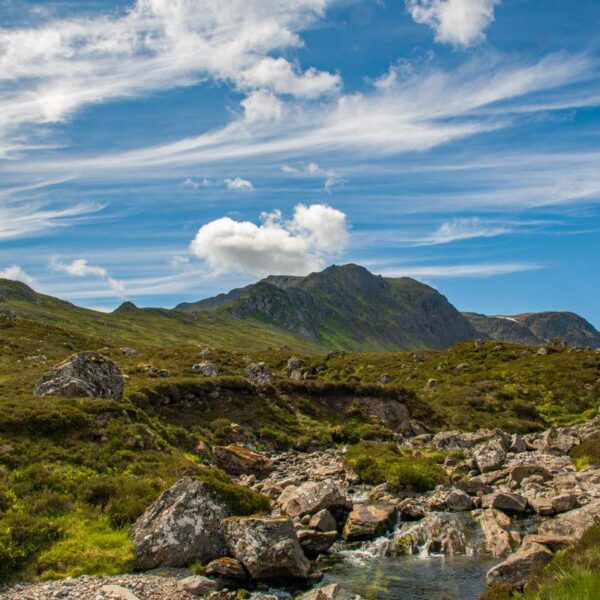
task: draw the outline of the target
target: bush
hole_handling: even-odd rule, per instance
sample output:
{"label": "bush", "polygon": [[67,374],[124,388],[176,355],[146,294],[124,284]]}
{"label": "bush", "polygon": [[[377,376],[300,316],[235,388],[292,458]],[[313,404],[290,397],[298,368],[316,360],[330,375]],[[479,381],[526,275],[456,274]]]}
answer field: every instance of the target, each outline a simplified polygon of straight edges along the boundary
{"label": "bush", "polygon": [[346,463],[355,470],[363,481],[374,484],[388,483],[392,490],[410,489],[419,492],[424,492],[432,489],[437,485],[445,481],[446,477],[445,471],[437,463],[440,458],[436,452],[436,458],[419,457],[402,450],[394,444],[384,443],[363,442],[351,447],[346,456]]}

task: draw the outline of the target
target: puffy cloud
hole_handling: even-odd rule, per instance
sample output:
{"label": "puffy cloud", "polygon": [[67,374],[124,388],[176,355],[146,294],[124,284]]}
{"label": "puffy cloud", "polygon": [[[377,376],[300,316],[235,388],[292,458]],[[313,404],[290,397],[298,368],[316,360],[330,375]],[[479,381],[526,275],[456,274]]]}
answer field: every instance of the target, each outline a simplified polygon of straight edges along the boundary
{"label": "puffy cloud", "polygon": [[34,26],[0,29],[0,155],[35,146],[19,140],[19,129],[26,125],[40,125],[64,121],[83,106],[116,98],[138,96],[152,91],[193,84],[206,77],[228,82],[241,91],[250,92],[258,89],[310,99],[339,88],[340,76],[311,69],[304,71],[281,56],[272,56],[303,44],[298,34],[320,16],[334,0],[227,0],[136,0],[129,10],[103,15],[53,18],[51,11]]}
{"label": "puffy cloud", "polygon": [[241,103],[244,110],[245,120],[251,123],[258,121],[270,121],[280,119],[283,113],[283,103],[273,93],[263,90],[258,90],[248,95]]}
{"label": "puffy cloud", "polygon": [[407,7],[412,17],[417,23],[426,24],[435,31],[437,41],[463,47],[467,47],[485,39],[485,29],[494,21],[494,8],[502,0],[407,0]]}
{"label": "puffy cloud", "polygon": [[285,221],[280,211],[262,214],[262,223],[258,224],[247,221],[235,221],[227,216],[203,225],[191,243],[191,253],[203,260],[214,273],[246,272],[261,276],[272,274],[293,274],[302,275],[323,268],[327,257],[342,253],[347,245],[349,236],[346,214],[325,204],[314,204],[310,206],[300,204],[295,207],[293,219]]}
{"label": "puffy cloud", "polygon": [[425,243],[438,244],[443,244],[466,239],[494,237],[500,235],[510,233],[511,229],[504,227],[488,225],[483,222],[477,217],[459,218],[444,223],[432,234],[426,238]]}
{"label": "puffy cloud", "polygon": [[126,297],[126,292],[125,287],[122,281],[116,279],[110,276],[108,272],[104,267],[91,265],[84,259],[76,259],[69,263],[62,263],[55,257],[50,259],[49,265],[55,272],[62,272],[74,277],[84,277],[91,276],[100,278],[106,281],[112,291],[117,295],[121,297]]}
{"label": "puffy cloud", "polygon": [[224,180],[225,185],[228,190],[235,191],[250,191],[254,190],[252,182],[248,180],[238,177],[234,178],[228,178]]}
{"label": "puffy cloud", "polygon": [[19,265],[14,265],[0,270],[0,278],[18,281],[20,281],[29,285],[34,285],[34,279],[24,271]]}

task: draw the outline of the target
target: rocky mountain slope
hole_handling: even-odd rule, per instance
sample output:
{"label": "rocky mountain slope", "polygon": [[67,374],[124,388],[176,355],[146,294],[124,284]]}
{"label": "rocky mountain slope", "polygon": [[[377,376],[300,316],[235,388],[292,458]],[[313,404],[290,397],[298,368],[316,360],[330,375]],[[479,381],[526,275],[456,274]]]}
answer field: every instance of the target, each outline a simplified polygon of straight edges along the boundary
{"label": "rocky mountain slope", "polygon": [[426,285],[409,278],[386,278],[372,274],[363,267],[350,264],[343,266],[332,266],[319,273],[313,273],[305,277],[271,276],[251,286],[195,303],[178,305],[175,310],[195,314],[207,311],[219,314],[225,313],[246,321],[266,322],[307,338],[324,346],[368,350],[433,348],[443,348],[459,341],[480,336],[468,320],[455,309],[441,293]]}
{"label": "rocky mountain slope", "polygon": [[531,345],[542,345],[554,338],[560,338],[569,345],[580,346],[600,347],[600,333],[587,321],[578,315],[570,312],[541,312],[506,316],[489,316],[473,313],[463,313],[475,329],[497,341]]}

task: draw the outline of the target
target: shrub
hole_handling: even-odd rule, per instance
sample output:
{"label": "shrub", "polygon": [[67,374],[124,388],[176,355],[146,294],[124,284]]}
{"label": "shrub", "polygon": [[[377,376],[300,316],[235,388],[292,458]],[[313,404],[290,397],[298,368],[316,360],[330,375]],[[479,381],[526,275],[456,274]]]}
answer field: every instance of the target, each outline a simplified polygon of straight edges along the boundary
{"label": "shrub", "polygon": [[354,469],[363,481],[374,484],[387,483],[394,490],[409,489],[419,492],[424,492],[432,489],[437,485],[445,481],[446,477],[445,471],[435,462],[440,458],[433,459],[425,457],[419,457],[403,451],[396,445],[387,443],[361,442],[350,449],[346,456],[346,461],[349,466]]}

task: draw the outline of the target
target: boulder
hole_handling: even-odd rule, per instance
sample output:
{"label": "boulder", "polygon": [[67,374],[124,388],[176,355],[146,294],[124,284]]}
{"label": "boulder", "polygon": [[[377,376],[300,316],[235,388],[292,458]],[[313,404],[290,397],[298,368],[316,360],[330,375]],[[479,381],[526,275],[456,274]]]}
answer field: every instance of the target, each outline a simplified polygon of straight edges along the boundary
{"label": "boulder", "polygon": [[241,562],[236,559],[229,557],[223,557],[214,560],[209,563],[203,571],[206,575],[226,581],[242,581],[248,579],[248,574]]}
{"label": "boulder", "polygon": [[542,535],[557,535],[573,537],[576,540],[580,539],[588,529],[594,525],[600,518],[600,500],[595,500],[582,507],[562,514],[550,520],[543,522],[538,529],[538,533]]}
{"label": "boulder", "polygon": [[343,532],[344,538],[348,541],[354,541],[371,539],[384,534],[395,525],[395,519],[397,512],[396,506],[389,504],[377,504],[369,505],[355,504],[348,517]]}
{"label": "boulder", "polygon": [[535,570],[540,569],[552,558],[552,552],[544,546],[537,544],[532,544],[529,548],[511,555],[503,562],[490,569],[486,576],[486,581],[488,585],[498,585],[505,586],[512,590],[523,588]]}
{"label": "boulder", "polygon": [[240,517],[231,517],[223,521],[223,529],[227,545],[233,556],[241,562],[250,574],[253,579],[261,580],[278,579],[306,579],[310,568],[310,564],[301,547],[294,529],[293,522],[289,519],[280,518]]}
{"label": "boulder", "polygon": [[124,378],[122,372],[116,364],[97,352],[88,351],[76,353],[44,375],[35,385],[34,395],[41,396],[88,397],[118,400],[122,398],[124,386]]}
{"label": "boulder", "polygon": [[140,600],[138,596],[134,594],[131,590],[122,586],[113,584],[108,584],[102,586],[101,590],[103,595],[102,597],[107,598],[113,600]]}
{"label": "boulder", "polygon": [[509,479],[519,486],[523,480],[531,476],[536,475],[541,476],[545,482],[546,481],[552,480],[553,476],[544,466],[533,464],[521,464],[513,467],[510,471]]}
{"label": "boulder", "polygon": [[266,364],[265,362],[261,362],[257,363],[252,363],[247,366],[245,370],[245,373],[248,379],[255,383],[262,384],[267,384],[273,382],[273,376],[272,372]]}
{"label": "boulder", "polygon": [[552,499],[552,505],[556,513],[568,512],[577,508],[579,504],[577,497],[573,494],[568,493],[566,494],[562,494],[558,496],[554,496]]}
{"label": "boulder", "polygon": [[472,496],[477,496],[480,494],[489,494],[493,492],[493,488],[486,483],[476,477],[465,481],[457,482],[454,484],[456,488]]}
{"label": "boulder", "polygon": [[448,509],[452,511],[468,511],[474,509],[473,501],[469,495],[461,490],[455,489],[450,492],[447,496],[445,502]]}
{"label": "boulder", "polygon": [[180,589],[194,596],[204,596],[217,590],[219,586],[217,582],[206,577],[198,575],[194,575],[181,579],[178,584]]}
{"label": "boulder", "polygon": [[347,507],[347,503],[344,495],[338,486],[330,479],[318,482],[308,481],[298,487],[294,486],[288,486],[284,491],[278,500],[278,503],[285,514],[291,517],[302,516],[306,514],[313,514],[323,509],[333,510]]}
{"label": "boulder", "polygon": [[526,452],[528,449],[526,442],[520,434],[515,433],[511,436],[509,448],[509,452],[518,453]]}
{"label": "boulder", "polygon": [[309,527],[315,530],[325,532],[337,531],[337,524],[336,520],[333,516],[330,511],[326,509],[322,509],[312,516],[309,522]]}
{"label": "boulder", "polygon": [[221,499],[202,482],[186,476],[161,494],[158,498],[131,527],[130,534],[133,542],[136,566],[140,569],[150,569],[160,567],[176,567],[185,566],[196,561],[204,563],[227,554],[227,549],[221,529],[221,520],[229,515],[229,511]]}
{"label": "boulder", "polygon": [[339,585],[334,583],[311,590],[299,596],[296,600],[363,600],[360,596],[349,593],[342,589]]}
{"label": "boulder", "polygon": [[444,431],[435,434],[430,442],[434,447],[445,450],[460,450],[470,447],[463,433],[455,431]]}
{"label": "boulder", "polygon": [[493,497],[491,503],[491,508],[497,509],[509,514],[514,514],[523,513],[527,510],[528,504],[527,498],[518,494],[507,492],[500,492]]}
{"label": "boulder", "polygon": [[573,447],[578,443],[578,439],[573,436],[563,433],[556,429],[549,429],[543,436],[540,450],[544,453],[548,454],[563,455],[568,454]]}
{"label": "boulder", "polygon": [[494,471],[501,468],[504,464],[506,460],[506,452],[502,440],[497,437],[495,437],[477,446],[474,451],[474,460],[477,467],[482,474],[490,471]]}
{"label": "boulder", "polygon": [[311,558],[315,558],[319,555],[324,553],[336,542],[339,537],[337,531],[322,532],[309,529],[300,529],[296,532],[301,546],[307,557]]}
{"label": "boulder", "polygon": [[552,502],[552,498],[547,496],[536,496],[529,499],[529,502],[534,511],[541,516],[549,516],[554,514],[555,512]]}
{"label": "boulder", "polygon": [[428,505],[423,499],[413,498],[405,498],[397,505],[403,520],[408,521],[420,520],[428,513]]}
{"label": "boulder", "polygon": [[265,477],[273,471],[273,462],[264,454],[258,453],[239,445],[231,444],[227,446],[217,446],[213,447],[213,455],[216,466],[228,473],[234,475],[252,474],[261,477]]}
{"label": "boulder", "polygon": [[520,549],[524,551],[531,548],[533,543],[534,544],[545,546],[549,548],[553,552],[571,545],[575,542],[574,537],[557,535],[529,534],[524,537]]}
{"label": "boulder", "polygon": [[204,376],[209,377],[215,377],[219,374],[218,368],[213,362],[203,361],[203,362],[192,365],[192,370],[197,373]]}
{"label": "boulder", "polygon": [[511,526],[511,521],[509,517],[502,512],[492,509],[478,511],[474,516],[475,519],[481,528],[485,539],[485,546],[487,551],[494,557],[499,557],[508,555],[512,552],[511,541],[511,536],[505,528]]}

